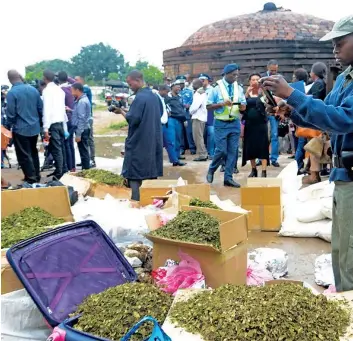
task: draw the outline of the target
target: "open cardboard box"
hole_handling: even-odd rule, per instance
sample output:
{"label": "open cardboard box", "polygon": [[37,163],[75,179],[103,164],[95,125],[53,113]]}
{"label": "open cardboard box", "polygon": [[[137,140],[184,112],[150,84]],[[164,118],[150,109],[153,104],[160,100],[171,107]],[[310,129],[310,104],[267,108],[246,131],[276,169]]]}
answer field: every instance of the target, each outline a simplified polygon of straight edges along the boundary
{"label": "open cardboard box", "polygon": [[[177,187],[180,182],[179,180],[161,180],[155,179],[157,180],[147,180],[143,181],[142,185],[140,188],[140,206],[146,206],[152,204],[153,200],[157,198],[161,199],[165,198],[166,200],[168,197],[167,193],[171,191],[173,187]],[[183,180],[184,183],[187,184],[187,181]],[[178,186],[181,187],[183,186]]]}
{"label": "open cardboard box", "polygon": [[[71,209],[68,192],[66,187],[46,187],[48,188],[25,189],[10,191],[5,191],[1,192],[1,217],[3,218],[26,208],[36,206],[41,208],[56,217],[62,218],[67,222],[72,222],[74,221]],[[13,271],[6,258],[6,248],[1,251],[1,294],[3,294],[24,288]]]}
{"label": "open cardboard box", "polygon": [[279,231],[281,227],[283,219],[283,208],[281,196],[282,179],[276,178],[249,178],[247,181],[247,186],[241,188],[241,207],[252,212],[249,216],[249,230],[274,231]]}
{"label": "open cardboard box", "polygon": [[[199,262],[206,281],[207,286],[215,288],[227,283],[238,284],[246,284],[247,258],[247,242],[248,232],[246,215],[207,208],[200,208],[185,206],[181,206],[182,211],[200,210],[217,218],[221,221],[220,230],[221,251],[209,245],[173,240],[150,235],[145,236],[153,242],[153,269],[163,266],[167,259],[171,259],[178,260],[178,254],[179,250],[191,256]],[[160,223],[157,215],[146,217],[146,221],[150,229],[153,230],[160,228]]]}

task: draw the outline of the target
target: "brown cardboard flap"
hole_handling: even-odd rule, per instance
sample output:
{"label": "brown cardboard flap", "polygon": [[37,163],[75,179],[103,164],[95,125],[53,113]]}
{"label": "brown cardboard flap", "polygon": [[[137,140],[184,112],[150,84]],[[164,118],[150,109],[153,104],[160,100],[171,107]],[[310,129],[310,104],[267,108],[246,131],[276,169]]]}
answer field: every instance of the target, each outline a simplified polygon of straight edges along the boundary
{"label": "brown cardboard flap", "polygon": [[71,210],[68,192],[66,187],[49,187],[47,188],[24,189],[9,191],[3,191],[1,194],[1,216],[2,218],[27,208],[36,206],[41,208],[56,217],[62,218],[66,221],[74,221]]}
{"label": "brown cardboard flap", "polygon": [[241,190],[241,203],[242,207],[246,205],[281,205],[281,191],[280,187],[242,187]]}
{"label": "brown cardboard flap", "polygon": [[[141,188],[163,188],[168,187],[171,189],[173,186],[177,186],[178,180],[160,180],[156,179],[158,180],[144,180],[141,186]],[[184,180],[185,184],[187,184],[187,182],[188,181]]]}
{"label": "brown cardboard flap", "polygon": [[107,194],[108,194],[117,199],[125,199],[130,200],[131,198],[131,190],[130,188],[111,185],[104,184],[100,183],[92,182],[92,186],[90,188],[87,195],[92,196],[98,198],[104,199]]}
{"label": "brown cardboard flap", "polygon": [[247,181],[247,187],[278,187],[282,188],[282,179],[280,178],[248,178]]}
{"label": "brown cardboard flap", "polygon": [[1,251],[1,294],[5,294],[14,291],[24,288],[22,284],[13,270],[9,264],[6,257],[6,251],[8,251],[4,249],[2,250]]}
{"label": "brown cardboard flap", "polygon": [[225,222],[220,225],[220,237],[221,247],[223,252],[243,242],[243,241],[247,240],[248,236],[247,219],[246,214],[239,217],[229,221]]}
{"label": "brown cardboard flap", "polygon": [[164,238],[159,237],[150,235],[151,234],[146,234],[145,237],[155,243],[156,243],[175,246],[185,247],[197,250],[205,251],[210,252],[215,252],[219,254],[223,253],[210,245],[196,243],[181,241]]}
{"label": "brown cardboard flap", "polygon": [[207,201],[210,200],[210,185],[208,184],[191,184],[193,185],[180,186],[175,189],[176,192],[183,195],[189,196],[192,198],[197,198],[203,201]]}

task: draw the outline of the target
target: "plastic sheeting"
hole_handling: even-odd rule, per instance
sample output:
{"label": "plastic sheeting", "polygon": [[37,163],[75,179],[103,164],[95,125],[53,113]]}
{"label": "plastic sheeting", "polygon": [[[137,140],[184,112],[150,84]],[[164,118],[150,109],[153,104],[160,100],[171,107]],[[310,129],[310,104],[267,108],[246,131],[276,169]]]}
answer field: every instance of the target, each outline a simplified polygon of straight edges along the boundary
{"label": "plastic sheeting", "polygon": [[130,201],[116,199],[109,195],[107,195],[104,200],[92,197],[87,197],[78,201],[72,208],[72,212],[74,216],[75,221],[80,221],[90,219],[98,223],[114,242],[117,246],[123,246],[137,241],[141,241],[147,245],[151,245],[151,242],[146,239],[143,235],[149,231],[145,218],[146,215],[155,213],[157,209],[153,206],[148,206],[140,209],[130,207]]}
{"label": "plastic sheeting", "polygon": [[334,280],[334,276],[332,266],[332,259],[331,254],[323,254],[316,258],[315,263],[315,281],[317,285],[325,287],[328,287],[335,284]]}
{"label": "plastic sheeting", "polygon": [[272,275],[274,279],[278,279],[288,274],[288,256],[286,252],[280,249],[274,248],[258,248],[248,253],[248,264],[253,263],[259,266],[264,269],[268,270]]}
{"label": "plastic sheeting", "polygon": [[25,289],[15,291],[7,294],[1,295],[1,339],[4,341],[41,341],[46,340],[51,333],[51,331],[46,324],[43,316],[31,298],[27,293]]}

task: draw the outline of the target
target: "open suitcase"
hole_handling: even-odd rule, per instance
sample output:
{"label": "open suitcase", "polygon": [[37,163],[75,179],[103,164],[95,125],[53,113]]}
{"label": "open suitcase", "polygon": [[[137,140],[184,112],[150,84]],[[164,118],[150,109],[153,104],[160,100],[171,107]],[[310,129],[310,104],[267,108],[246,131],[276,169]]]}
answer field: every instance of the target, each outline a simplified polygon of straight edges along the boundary
{"label": "open suitcase", "polygon": [[[136,280],[137,277],[132,267],[106,233],[93,221],[84,221],[63,226],[49,231],[15,245],[8,250],[6,255],[9,263],[50,326],[55,329],[49,339],[57,341],[73,341],[106,340],[90,334],[75,330],[74,326],[79,317],[69,318],[69,314],[75,312],[77,307],[88,295],[102,292],[108,288]],[[156,323],[155,328],[156,334],[165,335]],[[166,338],[158,338],[162,341],[170,339]]]}

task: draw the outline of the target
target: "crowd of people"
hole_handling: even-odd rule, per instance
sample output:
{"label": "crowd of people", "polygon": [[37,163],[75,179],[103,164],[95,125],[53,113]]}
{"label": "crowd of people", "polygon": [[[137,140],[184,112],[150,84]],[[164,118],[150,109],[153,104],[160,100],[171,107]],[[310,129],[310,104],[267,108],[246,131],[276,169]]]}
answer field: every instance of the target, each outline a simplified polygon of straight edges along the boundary
{"label": "crowd of people", "polygon": [[39,183],[41,178],[39,158],[37,146],[38,136],[40,135],[46,148],[44,164],[42,170],[54,167],[54,172],[48,175],[60,179],[65,172],[76,171],[75,151],[74,142],[77,143],[80,156],[82,169],[88,169],[95,166],[95,160],[93,134],[92,93],[90,89],[84,82],[83,77],[78,76],[73,79],[63,70],[57,74],[47,69],[43,73],[43,79],[33,86],[25,83],[22,76],[15,70],[9,70],[8,78],[13,87],[8,91],[2,91],[2,127],[8,131],[8,135],[14,145],[18,163],[24,174],[24,181],[30,184]]}

